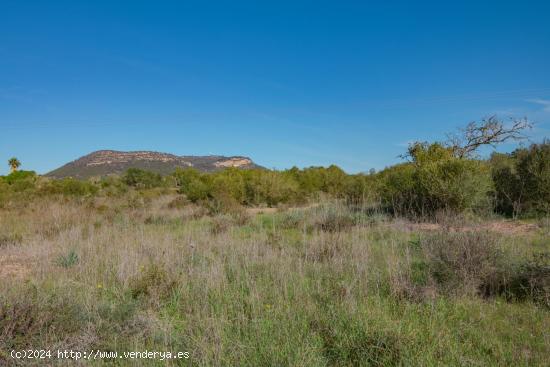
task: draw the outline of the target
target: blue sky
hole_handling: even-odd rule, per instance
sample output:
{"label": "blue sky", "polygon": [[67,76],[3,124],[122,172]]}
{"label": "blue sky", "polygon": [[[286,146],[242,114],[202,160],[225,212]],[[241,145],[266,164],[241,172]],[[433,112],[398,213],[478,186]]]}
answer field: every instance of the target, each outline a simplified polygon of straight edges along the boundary
{"label": "blue sky", "polygon": [[[55,1],[0,1],[0,161],[0,174],[8,172],[7,159],[16,155],[23,163],[23,168],[43,173],[97,149],[154,150],[183,155],[246,155],[269,168],[337,164],[350,173],[396,164],[408,141],[442,139],[446,132],[487,115],[526,116],[538,124],[532,134],[534,141],[550,134],[550,2],[546,1],[416,1],[412,2],[334,1]],[[500,149],[514,149],[511,144]]]}

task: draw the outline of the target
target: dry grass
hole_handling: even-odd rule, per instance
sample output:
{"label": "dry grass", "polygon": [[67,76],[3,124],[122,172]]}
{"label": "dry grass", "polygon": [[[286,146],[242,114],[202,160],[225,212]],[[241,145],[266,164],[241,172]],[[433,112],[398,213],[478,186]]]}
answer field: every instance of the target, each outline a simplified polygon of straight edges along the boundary
{"label": "dry grass", "polygon": [[[258,214],[237,213],[208,217],[204,209],[187,203],[175,195],[143,196],[132,195],[115,198],[97,198],[85,200],[41,200],[22,207],[0,211],[0,235],[18,240],[4,242],[0,247],[0,350],[26,347],[127,350],[146,349],[191,351],[193,365],[463,365],[475,361],[487,365],[543,365],[548,352],[549,311],[528,299],[506,303],[502,297],[486,299],[474,292],[449,292],[460,288],[479,289],[479,274],[493,248],[525,248],[510,255],[523,256],[529,252],[526,237],[516,233],[487,247],[484,235],[470,241],[475,253],[463,259],[460,237],[455,242],[433,238],[418,240],[417,231],[399,231],[387,225],[386,219],[351,210],[339,204]],[[461,265],[455,273],[465,275],[447,290],[438,285],[431,266],[446,256],[447,263]]]}

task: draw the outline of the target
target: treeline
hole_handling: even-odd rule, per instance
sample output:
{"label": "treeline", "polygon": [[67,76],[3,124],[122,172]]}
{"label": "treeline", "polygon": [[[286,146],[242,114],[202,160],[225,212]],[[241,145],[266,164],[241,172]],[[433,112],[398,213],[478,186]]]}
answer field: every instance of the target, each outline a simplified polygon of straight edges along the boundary
{"label": "treeline", "polygon": [[520,148],[509,154],[493,153],[489,161],[458,156],[455,149],[438,143],[431,144],[419,143],[412,145],[409,149],[410,162],[387,168],[375,176],[376,191],[383,207],[397,214],[404,215],[432,216],[439,211],[461,212],[470,211],[481,213],[494,212],[509,216],[528,215],[533,216],[550,214],[550,141],[546,140],[539,144],[533,144],[527,148]]}
{"label": "treeline", "polygon": [[130,169],[123,176],[83,181],[68,178],[57,180],[40,177],[29,171],[16,171],[0,179],[0,205],[7,200],[17,198],[23,199],[38,195],[60,195],[71,196],[114,195],[122,194],[129,190],[142,190],[160,188],[176,190],[190,201],[204,205],[215,212],[229,211],[242,206],[261,206],[300,205],[323,196],[345,200],[349,203],[386,211],[402,216],[430,217],[441,211],[457,213],[469,211],[482,214],[494,211],[507,216],[546,215],[550,212],[550,141],[546,140],[541,143],[518,149],[509,154],[494,153],[488,161],[461,155],[452,147],[439,143],[417,143],[410,146],[407,156],[408,161],[385,169],[377,173],[349,175],[336,166],[299,169],[295,168],[282,171],[264,170],[241,170],[232,168],[212,173],[202,173],[192,168],[178,169],[171,175],[165,176],[138,169]]}

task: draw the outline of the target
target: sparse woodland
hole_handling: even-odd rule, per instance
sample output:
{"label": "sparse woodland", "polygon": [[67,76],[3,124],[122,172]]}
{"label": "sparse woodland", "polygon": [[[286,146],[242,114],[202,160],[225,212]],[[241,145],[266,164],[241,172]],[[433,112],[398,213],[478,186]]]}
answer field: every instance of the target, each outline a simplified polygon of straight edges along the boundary
{"label": "sparse woodland", "polygon": [[[191,352],[189,360],[147,361],[147,365],[282,366],[466,366],[547,366],[550,347],[550,141],[527,145],[509,154],[493,154],[486,160],[475,155],[478,147],[521,138],[522,124],[506,129],[496,120],[469,125],[462,137],[439,143],[416,143],[409,146],[405,162],[374,173],[349,175],[336,166],[279,171],[226,169],[212,174],[184,168],[166,176],[133,168],[121,176],[86,180],[50,179],[17,168],[0,179],[0,366],[14,363],[6,353],[13,348],[71,348],[77,350],[167,350]],[[142,361],[89,361],[93,365],[144,365]]]}

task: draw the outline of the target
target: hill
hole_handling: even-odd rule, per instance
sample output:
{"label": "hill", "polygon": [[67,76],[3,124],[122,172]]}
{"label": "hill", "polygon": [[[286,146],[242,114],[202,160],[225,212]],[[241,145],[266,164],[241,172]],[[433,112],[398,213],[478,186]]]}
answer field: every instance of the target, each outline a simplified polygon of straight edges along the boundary
{"label": "hill", "polygon": [[72,177],[81,179],[96,176],[104,176],[112,174],[120,174],[131,168],[139,168],[163,174],[170,174],[178,167],[183,168],[192,167],[204,172],[209,172],[231,167],[235,167],[244,169],[261,168],[253,162],[250,158],[241,156],[233,156],[229,157],[221,156],[178,156],[172,154],[148,151],[140,151],[126,152],[110,150],[99,150],[91,153],[66,164],[46,174],[46,176],[57,178]]}

